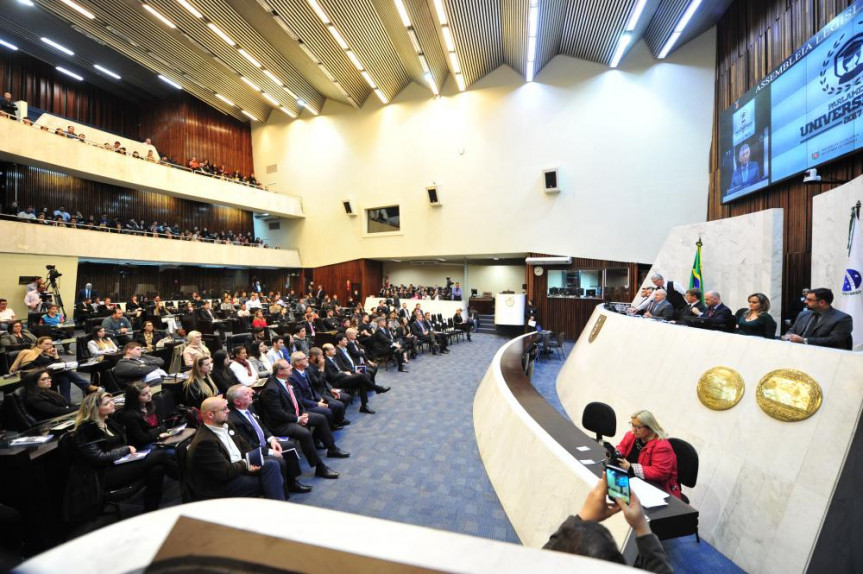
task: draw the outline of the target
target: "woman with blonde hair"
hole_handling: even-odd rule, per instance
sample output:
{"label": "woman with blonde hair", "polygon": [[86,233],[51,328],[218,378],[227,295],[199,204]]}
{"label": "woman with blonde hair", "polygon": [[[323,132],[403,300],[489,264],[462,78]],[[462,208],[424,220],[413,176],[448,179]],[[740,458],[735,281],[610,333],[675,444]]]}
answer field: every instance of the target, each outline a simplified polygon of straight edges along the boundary
{"label": "woman with blonde hair", "polygon": [[208,398],[214,397],[220,394],[217,384],[213,380],[210,375],[213,369],[213,357],[200,357],[195,362],[190,375],[183,385],[183,404],[190,407],[200,408],[202,402]]}
{"label": "woman with blonde hair", "polygon": [[187,336],[186,341],[186,346],[183,352],[184,365],[187,367],[193,367],[197,359],[204,357],[211,357],[211,353],[202,339],[202,333],[198,331],[190,331]]}
{"label": "woman with blonde hair", "polygon": [[[163,478],[167,471],[176,475],[175,469],[170,469],[171,463],[156,449],[141,459],[119,465],[113,464],[119,459],[137,452],[136,448],[128,444],[123,427],[111,417],[115,410],[114,399],[109,393],[98,391],[85,397],[78,411],[71,439],[76,452],[73,472],[69,474],[72,492],[99,492],[103,489],[113,489],[130,484],[142,478],[146,481],[144,500],[145,511],[156,510],[161,499]],[[98,514],[101,509],[101,501],[84,496],[74,502],[74,514],[87,517]]]}
{"label": "woman with blonde hair", "polygon": [[[35,346],[31,349],[27,349],[20,352],[8,371],[13,374],[19,371],[37,368],[44,368],[63,361],[56,349],[51,337],[43,336],[38,338]],[[81,375],[73,370],[64,370],[53,373],[57,383],[59,391],[66,400],[71,403],[71,384],[75,384],[85,393],[98,391],[99,387],[92,385]]]}
{"label": "woman with blonde hair", "polygon": [[677,478],[677,461],[676,456],[667,438],[667,434],[650,411],[640,410],[631,415],[630,428],[616,449],[624,456],[617,460],[619,466],[630,474],[648,482],[674,496],[680,499],[680,488]]}

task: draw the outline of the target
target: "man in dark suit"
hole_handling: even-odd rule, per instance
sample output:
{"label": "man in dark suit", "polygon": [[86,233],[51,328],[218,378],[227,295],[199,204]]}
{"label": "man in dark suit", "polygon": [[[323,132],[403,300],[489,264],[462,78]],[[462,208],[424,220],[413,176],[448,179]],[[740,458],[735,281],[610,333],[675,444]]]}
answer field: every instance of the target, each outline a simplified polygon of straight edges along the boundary
{"label": "man in dark suit", "polygon": [[706,306],[701,302],[702,294],[700,289],[696,288],[688,289],[684,295],[687,305],[675,313],[675,321],[681,323],[685,323],[704,312]]}
{"label": "man in dark suit", "polygon": [[[387,321],[382,317],[377,320],[378,327],[370,340],[372,351],[376,357],[385,357],[391,354],[396,358],[399,372],[409,372],[404,365],[404,355],[400,344],[396,342],[392,334],[387,327]],[[350,339],[350,328],[348,331],[348,339]],[[350,340],[348,344],[350,350]]]}
{"label": "man in dark suit", "polygon": [[[194,314],[195,324],[196,328],[200,329],[204,326],[210,326],[215,330],[219,332],[225,338],[227,335],[226,325],[214,315],[212,309],[210,300],[204,300],[199,308],[195,309]],[[208,330],[207,332],[212,332]]]}
{"label": "man in dark suit", "polygon": [[[364,365],[368,376],[373,383],[375,383],[375,378],[378,371],[377,365],[368,358],[366,351],[363,345],[358,342],[358,332],[355,328],[350,328],[345,331],[347,341],[345,349],[351,361],[355,365]],[[374,350],[374,334],[367,342],[370,346]],[[378,353],[374,353],[379,356]]]}
{"label": "man in dark suit", "polygon": [[406,302],[402,302],[400,310],[399,308],[398,315],[399,319],[406,318],[410,321],[411,319],[411,313]]}
{"label": "man in dark suit", "polygon": [[325,401],[321,395],[316,392],[311,383],[310,377],[307,371],[309,366],[308,357],[301,351],[297,351],[291,354],[291,365],[293,369],[289,379],[295,394],[302,404],[307,412],[318,413],[326,417],[331,429],[340,430],[344,425],[345,405],[337,400]]}
{"label": "man in dark suit", "polygon": [[339,321],[334,315],[334,311],[332,308],[326,311],[326,317],[322,320],[322,324],[325,330],[330,331],[334,331],[338,330],[339,326]]}
{"label": "man in dark suit", "polygon": [[744,143],[741,147],[738,153],[738,163],[732,175],[730,189],[749,185],[760,181],[760,170],[757,162],[750,161],[751,151],[749,145]]}
{"label": "man in dark suit", "polygon": [[832,290],[825,288],[817,288],[809,291],[806,295],[805,301],[808,309],[801,312],[796,318],[794,323],[782,338],[787,341],[819,346],[851,350],[853,346],[852,332],[853,328],[853,318],[849,315],[832,307],[833,297]]}
{"label": "man in dark suit", "polygon": [[199,428],[189,448],[186,460],[185,488],[191,500],[203,500],[215,498],[246,496],[252,497],[261,495],[274,500],[285,500],[285,489],[279,464],[274,459],[264,459],[262,466],[250,466],[244,456],[251,448],[228,421],[228,410],[227,401],[220,397],[211,397],[204,400],[201,406],[201,417],[204,424]]}
{"label": "man in dark suit", "polygon": [[310,383],[317,393],[326,401],[333,399],[337,400],[346,406],[353,403],[353,394],[344,389],[333,387],[326,378],[326,366],[322,349],[318,347],[311,347],[308,359],[310,364],[307,372],[310,377]]}
{"label": "man in dark suit", "polygon": [[692,312],[698,316],[698,319],[692,322],[692,325],[705,328],[730,332],[734,330],[734,317],[730,309],[721,302],[721,298],[719,293],[715,291],[708,291],[705,295],[705,301],[706,307],[704,311],[699,314]]}
{"label": "man in dark suit", "polygon": [[[258,404],[262,415],[269,428],[281,436],[288,436],[298,441],[309,465],[315,468],[316,476],[335,479],[339,475],[322,462],[317,454],[315,446],[315,439],[320,440],[328,451],[327,456],[331,458],[346,458],[350,454],[337,448],[326,418],[318,413],[307,413],[289,382],[292,368],[288,361],[280,360],[274,364],[274,374],[259,393]],[[308,427],[314,427],[314,431],[310,432]]]}
{"label": "man in dark suit", "polygon": [[[338,354],[335,345],[328,343],[322,346],[325,356],[325,375],[328,382],[336,388],[344,388],[352,391],[357,390],[361,403],[360,412],[368,414],[376,414],[368,405],[368,391],[375,390],[380,394],[389,391],[390,387],[379,387],[373,384],[366,375],[353,372],[347,364],[341,363],[344,359]],[[337,341],[344,340],[344,334],[337,335]]]}
{"label": "man in dark suit", "polygon": [[674,315],[674,309],[671,304],[666,300],[666,291],[663,289],[657,289],[654,293],[654,299],[648,306],[645,311],[644,316],[646,318],[668,321],[672,319]]}
{"label": "man in dark suit", "polygon": [[309,486],[299,483],[296,479],[301,473],[298,454],[293,449],[284,454],[279,440],[269,430],[255,412],[252,404],[254,391],[249,387],[242,385],[234,385],[228,389],[225,395],[230,409],[228,419],[242,439],[252,448],[261,448],[263,454],[267,459],[272,458],[278,463],[288,492],[299,493],[308,493],[313,489]]}
{"label": "man in dark suit", "polygon": [[323,286],[319,285],[317,290],[315,294],[315,299],[318,307],[320,307],[323,302],[324,298],[326,297],[327,293]]}
{"label": "man in dark suit", "polygon": [[79,289],[77,300],[80,302],[86,300],[94,300],[98,298],[98,292],[93,287],[91,283],[87,283],[80,291]]}

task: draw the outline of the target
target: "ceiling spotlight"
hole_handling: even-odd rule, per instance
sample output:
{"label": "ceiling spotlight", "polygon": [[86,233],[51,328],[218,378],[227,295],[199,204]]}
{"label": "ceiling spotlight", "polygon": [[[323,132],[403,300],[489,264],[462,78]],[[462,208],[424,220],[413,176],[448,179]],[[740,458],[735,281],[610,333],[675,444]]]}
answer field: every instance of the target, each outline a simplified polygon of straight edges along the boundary
{"label": "ceiling spotlight", "polygon": [[216,92],[215,97],[231,107],[235,107],[235,104],[230,100],[224,96]]}
{"label": "ceiling spotlight", "polygon": [[158,76],[159,79],[177,89],[182,89],[182,86],[181,86],[172,80],[160,74]]}
{"label": "ceiling spotlight", "polygon": [[12,44],[1,39],[0,40],[0,45],[1,45],[11,50],[16,51],[18,50],[18,47],[13,44]]}
{"label": "ceiling spotlight", "polygon": [[245,83],[254,90],[258,92],[259,92],[263,91],[259,87],[250,80],[244,76],[240,76],[242,81]]}
{"label": "ceiling spotlight", "polygon": [[[95,15],[90,12],[81,6],[70,0],[60,0],[61,2],[89,19],[95,19]],[[32,5],[32,2],[29,4]]]}
{"label": "ceiling spotlight", "polygon": [[202,13],[198,11],[195,7],[185,0],[177,0],[177,2],[193,15],[197,18],[202,19],[203,17]]}
{"label": "ceiling spotlight", "polygon": [[238,51],[240,54],[242,56],[254,66],[258,68],[262,68],[262,64],[252,56],[248,52],[241,48]]}
{"label": "ceiling spotlight", "polygon": [[254,121],[261,121],[253,115],[247,111],[246,110],[242,110],[242,113],[249,118]]}
{"label": "ceiling spotlight", "polygon": [[224,32],[218,27],[214,23],[210,22],[207,25],[213,32],[221,38],[228,44],[233,47],[237,44]]}
{"label": "ceiling spotlight", "polygon": [[121,76],[112,71],[97,64],[95,64],[94,67],[95,68],[101,72],[117,80],[122,80]]}
{"label": "ceiling spotlight", "polygon": [[69,70],[59,66],[58,65],[55,69],[60,72],[75,79],[79,81],[83,81],[83,77],[70,71]]}
{"label": "ceiling spotlight", "polygon": [[171,21],[148,4],[143,4],[143,8],[149,12],[155,17],[167,26],[172,29],[176,29],[176,25]]}
{"label": "ceiling spotlight", "polygon": [[70,56],[74,56],[74,52],[71,50],[47,38],[43,37],[42,36],[41,41],[58,50],[65,53]]}

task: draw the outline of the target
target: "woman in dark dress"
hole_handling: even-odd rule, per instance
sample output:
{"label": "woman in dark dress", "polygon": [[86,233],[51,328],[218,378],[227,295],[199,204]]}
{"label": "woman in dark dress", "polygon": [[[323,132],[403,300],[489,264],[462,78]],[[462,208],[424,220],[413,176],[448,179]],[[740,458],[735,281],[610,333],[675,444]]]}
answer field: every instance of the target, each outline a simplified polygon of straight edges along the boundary
{"label": "woman in dark dress", "polygon": [[114,417],[123,425],[128,443],[137,449],[143,449],[150,448],[152,444],[161,439],[167,437],[166,428],[156,413],[149,385],[142,382],[133,382],[127,386],[125,393],[125,405]]}
{"label": "woman in dark dress", "polygon": [[50,374],[46,369],[26,374],[23,380],[24,396],[24,401],[28,412],[38,420],[45,420],[74,412],[78,409],[65,399],[62,395],[51,388],[52,382]]}
{"label": "woman in dark dress", "polygon": [[754,293],[748,297],[748,309],[741,309],[736,312],[736,323],[737,327],[736,332],[742,335],[763,337],[770,339],[775,338],[777,325],[775,321],[768,312],[770,308],[770,303],[768,298],[762,293]]}

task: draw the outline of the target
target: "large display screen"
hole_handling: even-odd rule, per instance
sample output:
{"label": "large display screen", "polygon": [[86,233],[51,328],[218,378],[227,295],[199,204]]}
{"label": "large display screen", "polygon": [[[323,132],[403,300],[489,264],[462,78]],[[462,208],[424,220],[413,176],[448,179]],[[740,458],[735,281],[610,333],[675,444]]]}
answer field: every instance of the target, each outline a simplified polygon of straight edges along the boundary
{"label": "large display screen", "polygon": [[795,52],[784,62],[720,115],[720,148],[722,152],[720,168],[720,181],[723,203],[730,201],[854,151],[863,146],[863,0],[857,0]]}

